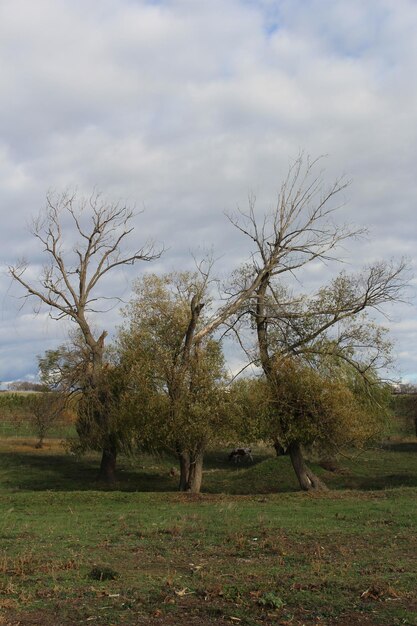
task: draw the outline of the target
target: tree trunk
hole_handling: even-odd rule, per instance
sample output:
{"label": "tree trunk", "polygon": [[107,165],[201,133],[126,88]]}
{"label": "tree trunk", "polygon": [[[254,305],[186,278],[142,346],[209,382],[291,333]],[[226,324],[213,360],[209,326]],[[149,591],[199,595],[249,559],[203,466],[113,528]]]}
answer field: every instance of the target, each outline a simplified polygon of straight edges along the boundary
{"label": "tree trunk", "polygon": [[116,468],[117,450],[115,445],[109,444],[103,448],[100,468],[98,478],[99,481],[105,482],[109,484],[114,483],[116,479]]}
{"label": "tree trunk", "polygon": [[180,472],[179,491],[187,491],[188,480],[190,469],[190,457],[188,452],[182,452],[178,454],[180,466]]}
{"label": "tree trunk", "polygon": [[180,465],[180,475],[179,490],[191,493],[200,493],[202,481],[203,469],[203,462],[204,456],[203,452],[199,452],[190,454],[189,452],[182,452],[178,454]]}
{"label": "tree trunk", "polygon": [[194,455],[192,460],[190,463],[190,468],[188,486],[188,491],[191,493],[200,493],[202,481],[203,469],[203,452],[199,452]]}
{"label": "tree trunk", "polygon": [[300,443],[296,441],[290,444],[288,448],[289,453],[293,467],[298,479],[301,488],[306,491],[315,490],[328,490],[326,486],[305,464]]}

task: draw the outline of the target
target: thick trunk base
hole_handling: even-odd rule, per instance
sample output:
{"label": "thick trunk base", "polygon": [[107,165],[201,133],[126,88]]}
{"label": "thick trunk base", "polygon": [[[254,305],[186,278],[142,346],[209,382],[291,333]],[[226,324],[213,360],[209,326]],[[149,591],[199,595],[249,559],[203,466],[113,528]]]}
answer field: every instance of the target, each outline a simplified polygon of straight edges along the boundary
{"label": "thick trunk base", "polygon": [[300,443],[298,442],[294,442],[289,445],[288,450],[294,470],[297,476],[301,489],[308,491],[327,491],[328,489],[326,485],[317,477],[305,463]]}
{"label": "thick trunk base", "polygon": [[179,490],[190,493],[200,493],[203,473],[203,453],[201,452],[195,454],[191,454],[187,452],[183,452],[178,455],[180,466],[180,473]]}
{"label": "thick trunk base", "polygon": [[188,483],[190,468],[190,458],[188,453],[183,452],[179,454],[180,473],[179,488],[180,491],[187,491],[187,487]]}
{"label": "thick trunk base", "polygon": [[116,479],[116,467],[117,453],[114,448],[104,448],[102,454],[101,463],[99,472],[98,476],[98,480],[109,484],[114,483]]}

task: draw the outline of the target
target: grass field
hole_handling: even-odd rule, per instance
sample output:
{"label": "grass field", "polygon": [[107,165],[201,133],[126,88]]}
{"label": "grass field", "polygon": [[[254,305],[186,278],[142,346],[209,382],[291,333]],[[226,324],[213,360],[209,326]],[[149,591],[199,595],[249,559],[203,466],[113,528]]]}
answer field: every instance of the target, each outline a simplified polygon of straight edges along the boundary
{"label": "grass field", "polygon": [[35,438],[1,438],[0,443],[0,624],[16,626],[90,624],[101,626],[148,624],[163,625],[186,624],[299,625],[416,625],[416,602],[417,440],[398,440],[349,460],[341,461],[337,473],[319,470],[333,491],[320,496],[299,493],[287,458],[274,458],[267,449],[256,451],[254,464],[228,465],[225,451],[212,451],[207,460],[201,497],[176,493],[176,479],[169,475],[175,462],[168,458],[139,457],[134,463],[125,458],[120,466],[119,481],[111,490],[102,489],[95,481],[97,458],[91,456],[80,459],[67,455],[57,439],[48,440],[44,450],[34,449]]}

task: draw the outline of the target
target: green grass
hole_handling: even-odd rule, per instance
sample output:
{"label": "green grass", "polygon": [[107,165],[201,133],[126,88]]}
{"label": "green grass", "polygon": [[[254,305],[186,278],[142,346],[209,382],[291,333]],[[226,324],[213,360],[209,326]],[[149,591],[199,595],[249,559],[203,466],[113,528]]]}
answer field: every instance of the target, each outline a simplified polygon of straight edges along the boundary
{"label": "green grass", "polygon": [[[4,419],[0,421],[0,437],[7,438],[23,437],[30,438],[34,436],[34,427],[26,417],[19,420],[13,419]],[[71,424],[58,422],[59,423],[55,424],[48,430],[47,435],[49,437],[65,439],[75,436],[76,433],[74,425]]]}
{"label": "green grass", "polygon": [[207,456],[202,496],[192,496],[176,493],[176,479],[169,475],[174,459],[143,456],[134,462],[122,458],[118,483],[109,491],[95,483],[98,457],[76,458],[65,454],[57,441],[48,440],[45,450],[34,450],[34,440],[5,439],[0,442],[0,624],[97,624],[101,626],[148,624],[244,624],[338,625],[415,624],[415,584],[417,465],[415,440],[400,442],[341,461],[337,472],[331,473],[318,468],[333,490],[321,496],[299,493],[287,458],[273,458],[267,449],[256,450],[254,464],[229,465],[224,451],[214,451]]}

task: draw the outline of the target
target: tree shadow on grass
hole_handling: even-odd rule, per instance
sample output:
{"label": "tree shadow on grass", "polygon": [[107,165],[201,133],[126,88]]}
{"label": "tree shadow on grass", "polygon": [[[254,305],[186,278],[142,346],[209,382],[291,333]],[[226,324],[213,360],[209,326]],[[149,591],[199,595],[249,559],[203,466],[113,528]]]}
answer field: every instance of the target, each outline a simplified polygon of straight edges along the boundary
{"label": "tree shadow on grass", "polygon": [[363,491],[380,490],[402,487],[417,487],[417,446],[417,442],[386,442],[378,449],[371,450],[363,456],[351,461],[341,476],[335,476],[334,482],[338,489],[355,489]]}
{"label": "tree shadow on grass", "polygon": [[329,481],[328,484],[331,488],[331,489],[338,490],[348,489],[362,491],[377,491],[402,487],[417,487],[417,474],[392,473],[394,474],[373,475],[372,477],[366,476],[356,476],[352,475],[345,477],[341,480]]}
{"label": "tree shadow on grass", "polygon": [[178,483],[166,472],[139,471],[122,464],[117,473],[118,480],[113,485],[107,485],[97,481],[98,470],[99,466],[98,461],[93,462],[89,459],[61,455],[20,454],[6,452],[1,454],[1,468],[3,472],[2,486],[10,489],[39,491],[50,490],[58,491],[111,490],[131,492],[138,491],[148,492],[155,491],[175,491]]}
{"label": "tree shadow on grass", "polygon": [[[138,457],[135,465],[123,456],[118,463],[117,480],[112,486],[97,481],[99,458],[79,457],[59,453],[23,452],[7,452],[0,454],[0,470],[3,476],[2,481],[3,488],[9,489],[37,491],[86,491],[93,490],[135,492],[174,492],[178,490],[179,475],[177,459],[166,455],[155,457],[144,455]],[[205,457],[204,465],[203,492],[241,494],[272,493],[281,490],[277,481],[271,478],[271,468],[274,477],[280,473],[268,466],[275,460],[266,454],[256,454],[253,460],[245,459],[238,463],[229,462],[227,451],[209,451]]]}
{"label": "tree shadow on grass", "polygon": [[[129,492],[176,492],[178,488],[178,467],[176,458],[167,456],[153,457],[142,455],[133,461],[121,456],[118,464],[117,481],[110,486],[97,481],[99,457],[88,456],[79,458],[61,453],[45,452],[21,452],[8,451],[0,453],[1,486],[7,489],[38,491],[90,491],[95,490]],[[255,453],[253,461],[245,459],[238,463],[229,462],[227,450],[208,451],[205,457],[202,491],[210,494],[228,493],[234,495],[256,495],[298,491],[299,487],[288,457],[275,457],[267,452]],[[373,459],[367,466],[366,459],[354,464],[339,474],[332,474],[313,464],[314,469],[333,490],[354,489],[365,491],[417,486],[417,473],[414,459],[417,443],[410,442],[398,443],[387,443],[382,454],[389,455],[384,459]]]}
{"label": "tree shadow on grass", "polygon": [[382,449],[394,452],[411,453],[417,453],[417,441],[415,442],[387,442],[382,445]]}

